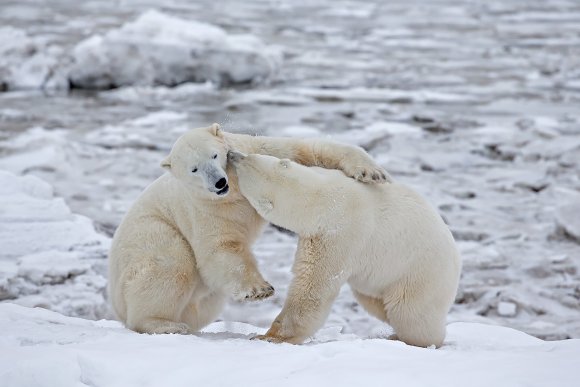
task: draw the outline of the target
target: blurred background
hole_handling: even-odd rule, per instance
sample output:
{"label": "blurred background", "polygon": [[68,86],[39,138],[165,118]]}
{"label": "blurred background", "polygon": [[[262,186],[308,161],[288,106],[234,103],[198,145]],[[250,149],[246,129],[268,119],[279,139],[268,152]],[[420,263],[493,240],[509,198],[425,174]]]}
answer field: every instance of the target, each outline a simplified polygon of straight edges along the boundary
{"label": "blurred background", "polygon": [[[580,338],[580,1],[542,0],[269,1],[149,0],[102,1],[0,0],[0,300],[48,308],[68,315],[94,319],[111,318],[106,302],[106,258],[111,235],[138,194],[163,171],[158,164],[178,136],[188,129],[219,122],[226,131],[266,135],[327,138],[362,146],[398,180],[421,192],[437,207],[455,235],[464,263],[460,288],[449,321],[479,321],[513,327],[545,339]],[[230,303],[220,318],[267,327],[281,308],[289,282],[296,237],[269,227],[254,248],[263,275],[278,290],[273,298],[259,303]],[[335,303],[326,326],[368,337],[388,335],[389,328],[366,314],[345,287]]]}

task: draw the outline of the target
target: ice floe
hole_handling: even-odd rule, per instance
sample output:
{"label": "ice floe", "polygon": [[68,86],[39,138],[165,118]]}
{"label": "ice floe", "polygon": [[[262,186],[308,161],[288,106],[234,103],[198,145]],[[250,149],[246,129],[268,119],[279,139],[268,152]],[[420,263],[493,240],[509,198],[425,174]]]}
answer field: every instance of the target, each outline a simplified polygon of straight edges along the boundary
{"label": "ice floe", "polygon": [[104,89],[135,85],[143,86],[160,85],[174,86],[187,82],[199,82],[212,81],[218,84],[232,84],[257,82],[272,77],[279,65],[282,55],[277,49],[267,46],[254,35],[230,35],[222,29],[210,24],[173,17],[154,10],[145,13],[137,19],[103,35],[95,35],[79,43],[72,51],[73,63],[69,73],[69,78],[73,87],[95,89]]}
{"label": "ice floe", "polygon": [[54,197],[53,190],[49,184],[33,176],[18,176],[0,169],[0,243],[2,247],[0,254],[0,299],[7,300],[29,306],[40,306],[52,309],[68,315],[95,318],[104,317],[107,312],[105,298],[106,276],[106,254],[111,240],[96,231],[91,220],[83,216],[72,213],[62,198]]}

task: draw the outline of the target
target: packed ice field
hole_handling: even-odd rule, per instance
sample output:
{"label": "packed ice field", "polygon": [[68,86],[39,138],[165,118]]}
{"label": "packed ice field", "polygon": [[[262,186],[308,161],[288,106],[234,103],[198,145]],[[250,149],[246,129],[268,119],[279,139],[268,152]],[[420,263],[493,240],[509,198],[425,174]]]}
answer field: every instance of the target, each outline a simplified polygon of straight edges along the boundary
{"label": "packed ice field", "polygon": [[[569,362],[580,350],[580,249],[580,3],[576,1],[311,1],[174,1],[126,0],[121,2],[5,0],[0,5],[0,283],[0,323],[4,334],[0,340],[1,373],[14,385],[30,385],[28,377],[45,381],[38,385],[141,385],[155,374],[134,371],[151,368],[148,346],[157,346],[183,360],[192,353],[209,360],[229,351],[223,366],[237,369],[230,375],[221,371],[216,383],[228,384],[229,376],[256,377],[240,359],[250,353],[264,366],[278,355],[285,365],[261,375],[255,385],[286,377],[287,384],[330,374],[320,384],[340,385],[352,380],[342,370],[347,363],[368,369],[358,380],[390,376],[402,385],[420,385],[427,380],[446,385],[489,384],[571,385],[580,375]],[[323,329],[307,345],[298,348],[247,341],[248,337],[267,328],[282,306],[290,279],[296,236],[269,226],[254,248],[261,272],[277,291],[271,299],[254,303],[229,303],[219,320],[196,337],[138,337],[115,322],[106,300],[107,254],[113,232],[137,195],[163,171],[158,165],[181,132],[216,122],[229,132],[330,139],[362,146],[398,181],[413,187],[435,205],[453,232],[464,263],[457,300],[449,315],[449,336],[442,350],[416,349],[385,340],[391,329],[363,311],[347,288],[342,290]],[[124,379],[108,351],[117,342],[128,356],[138,356]],[[173,376],[177,386],[200,376],[196,367]],[[413,379],[411,361],[431,365],[424,379]],[[485,372],[480,363],[493,361],[503,378]],[[464,368],[459,376],[440,356],[449,356]],[[383,357],[395,361],[388,369],[367,360]],[[28,357],[32,364],[6,368],[6,364]],[[162,363],[163,370],[178,369],[181,361]],[[216,368],[203,369],[202,381],[215,375]],[[65,364],[78,357],[72,369]]]}

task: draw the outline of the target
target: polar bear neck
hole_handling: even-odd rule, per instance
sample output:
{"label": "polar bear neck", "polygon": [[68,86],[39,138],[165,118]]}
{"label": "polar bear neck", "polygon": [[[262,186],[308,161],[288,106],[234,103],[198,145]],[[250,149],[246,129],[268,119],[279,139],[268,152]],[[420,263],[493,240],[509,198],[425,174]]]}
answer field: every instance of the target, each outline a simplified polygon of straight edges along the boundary
{"label": "polar bear neck", "polygon": [[349,204],[356,193],[352,185],[357,183],[344,176],[339,171],[319,170],[315,171],[311,168],[301,166],[301,174],[305,169],[309,172],[299,186],[292,190],[284,186],[277,192],[274,186],[272,198],[258,198],[251,203],[266,220],[292,231],[302,236],[339,231],[348,226]]}

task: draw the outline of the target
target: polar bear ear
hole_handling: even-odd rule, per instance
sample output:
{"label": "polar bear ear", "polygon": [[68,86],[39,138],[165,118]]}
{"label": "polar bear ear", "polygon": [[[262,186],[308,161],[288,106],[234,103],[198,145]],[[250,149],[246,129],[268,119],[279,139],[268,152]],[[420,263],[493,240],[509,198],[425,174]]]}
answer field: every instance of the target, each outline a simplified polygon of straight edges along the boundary
{"label": "polar bear ear", "polygon": [[217,123],[213,123],[209,128],[210,133],[211,133],[215,136],[222,137],[222,133],[220,125]]}
{"label": "polar bear ear", "polygon": [[287,159],[281,159],[279,162],[280,166],[284,167],[282,168],[286,168],[290,167],[291,163],[291,160]]}
{"label": "polar bear ear", "polygon": [[171,168],[171,160],[170,156],[167,156],[166,158],[161,161],[160,166],[165,169],[168,170],[172,169]]}

